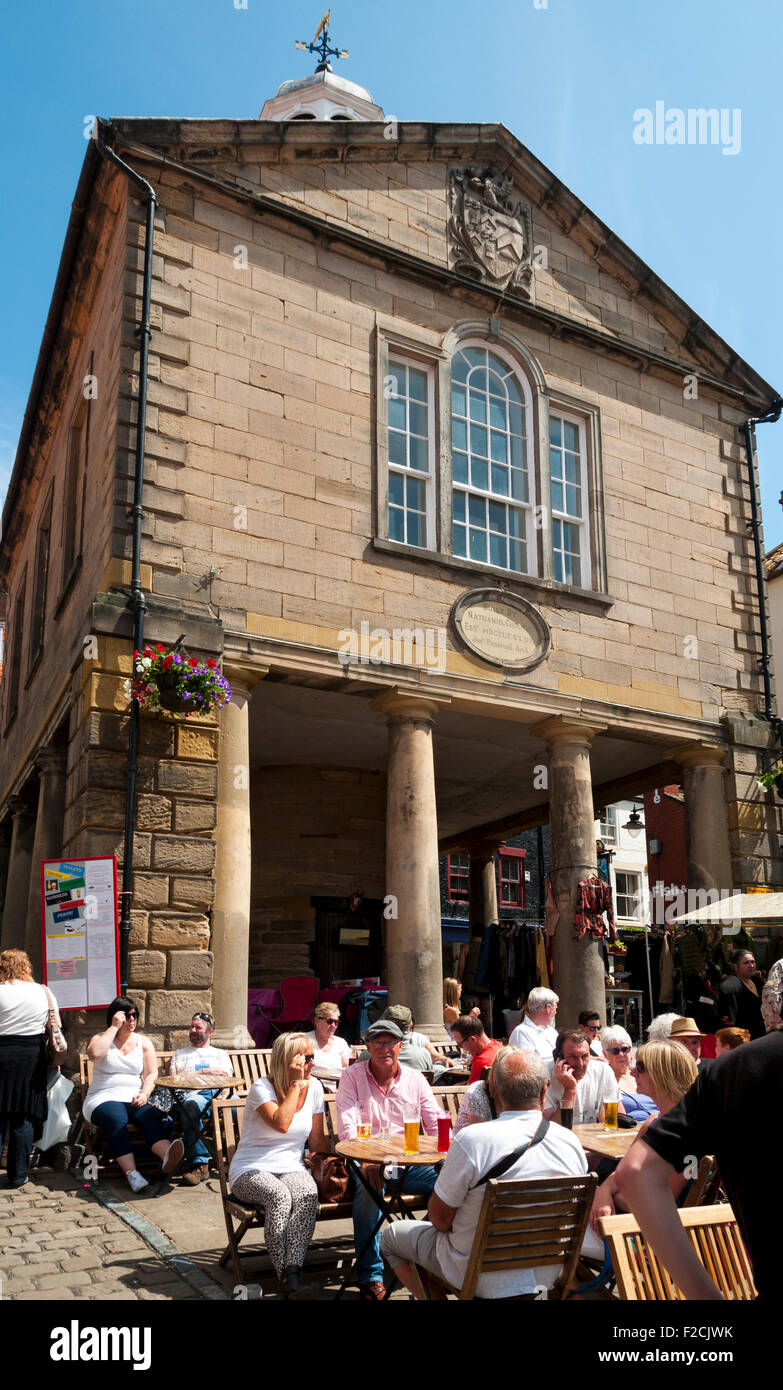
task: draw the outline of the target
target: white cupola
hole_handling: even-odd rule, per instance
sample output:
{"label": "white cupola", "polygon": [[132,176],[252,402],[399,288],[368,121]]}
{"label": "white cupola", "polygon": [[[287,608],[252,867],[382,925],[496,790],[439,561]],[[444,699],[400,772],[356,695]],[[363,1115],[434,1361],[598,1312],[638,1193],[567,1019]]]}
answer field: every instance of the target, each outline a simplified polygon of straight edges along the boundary
{"label": "white cupola", "polygon": [[320,60],[314,73],[302,78],[284,82],[273,97],[265,101],[259,119],[273,121],[320,120],[384,121],[385,117],[382,108],[375,104],[369,91],[355,83],[334,74],[329,61],[330,56],[348,58],[348,52],[330,45],[328,40],[330,11],[326,11],[312,43],[297,40],[296,49],[317,54]]}

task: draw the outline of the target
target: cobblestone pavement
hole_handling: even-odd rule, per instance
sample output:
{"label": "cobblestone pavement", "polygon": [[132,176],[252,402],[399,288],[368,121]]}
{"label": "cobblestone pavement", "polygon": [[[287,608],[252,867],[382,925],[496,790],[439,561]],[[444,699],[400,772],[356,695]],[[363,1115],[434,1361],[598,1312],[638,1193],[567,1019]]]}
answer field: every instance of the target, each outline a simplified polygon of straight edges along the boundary
{"label": "cobblestone pavement", "polygon": [[[241,1244],[246,1285],[237,1287],[231,1268],[221,1269],[218,1262],[227,1240],[217,1177],[213,1177],[196,1188],[179,1186],[177,1180],[156,1183],[134,1196],[121,1178],[101,1177],[99,1184],[88,1187],[76,1172],[61,1174],[41,1168],[32,1172],[27,1186],[12,1192],[5,1187],[5,1174],[0,1175],[0,1294],[4,1300],[93,1300],[222,1301],[276,1297],[276,1282],[260,1232],[251,1232]],[[341,1283],[336,1260],[350,1260],[352,1241],[350,1222],[329,1222],[318,1226],[308,1257],[306,1278],[318,1287],[320,1299],[333,1299]],[[327,1239],[340,1247],[324,1254],[317,1245]],[[359,1299],[357,1289],[346,1289],[345,1302]],[[396,1300],[409,1297],[398,1288],[392,1296]]]}

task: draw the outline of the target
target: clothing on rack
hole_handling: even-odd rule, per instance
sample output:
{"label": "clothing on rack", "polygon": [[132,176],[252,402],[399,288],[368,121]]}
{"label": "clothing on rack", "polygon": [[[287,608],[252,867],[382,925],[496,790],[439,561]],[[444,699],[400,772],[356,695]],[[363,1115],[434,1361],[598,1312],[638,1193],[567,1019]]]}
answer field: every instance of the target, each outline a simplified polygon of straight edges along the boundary
{"label": "clothing on rack", "polygon": [[667,932],[662,941],[660,959],[660,977],[659,1000],[661,1004],[671,1004],[674,998],[674,960],[671,934]]}

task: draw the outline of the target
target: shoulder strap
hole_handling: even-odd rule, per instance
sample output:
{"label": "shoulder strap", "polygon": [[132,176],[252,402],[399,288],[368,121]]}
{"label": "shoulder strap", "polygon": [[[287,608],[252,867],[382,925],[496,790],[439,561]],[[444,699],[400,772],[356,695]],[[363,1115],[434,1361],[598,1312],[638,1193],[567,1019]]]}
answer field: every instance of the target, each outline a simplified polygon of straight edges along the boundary
{"label": "shoulder strap", "polygon": [[550,1124],[549,1120],[542,1117],[541,1121],[532,1139],[517,1148],[510,1154],[497,1162],[470,1190],[472,1190],[485,1184],[491,1179],[497,1178],[514,1166],[520,1157],[545,1137]]}

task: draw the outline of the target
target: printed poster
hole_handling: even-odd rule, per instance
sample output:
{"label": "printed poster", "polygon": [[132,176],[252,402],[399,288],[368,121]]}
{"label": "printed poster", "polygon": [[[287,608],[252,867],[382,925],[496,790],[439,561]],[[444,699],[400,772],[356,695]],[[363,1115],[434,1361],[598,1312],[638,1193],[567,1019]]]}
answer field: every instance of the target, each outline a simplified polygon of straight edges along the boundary
{"label": "printed poster", "polygon": [[116,858],[41,861],[42,910],[44,946],[44,979],[57,1000],[60,1010],[105,1007],[119,994],[119,927],[118,920]]}

